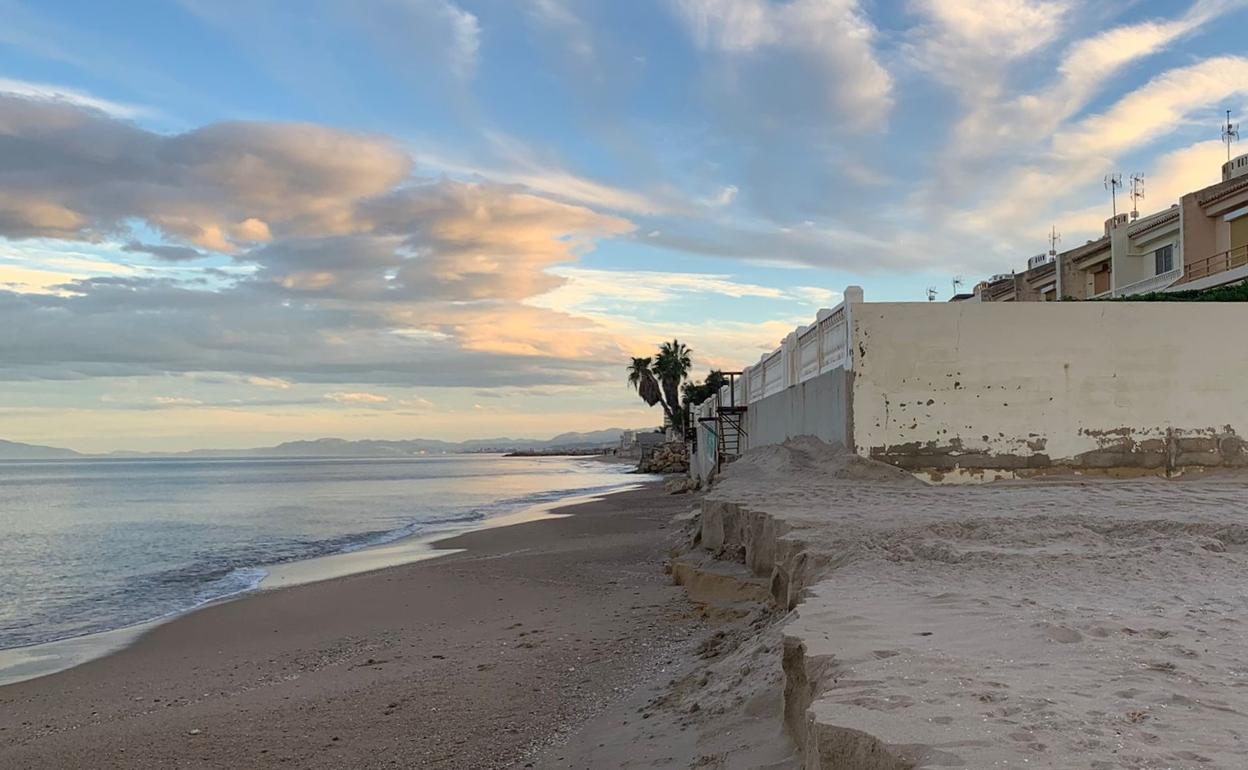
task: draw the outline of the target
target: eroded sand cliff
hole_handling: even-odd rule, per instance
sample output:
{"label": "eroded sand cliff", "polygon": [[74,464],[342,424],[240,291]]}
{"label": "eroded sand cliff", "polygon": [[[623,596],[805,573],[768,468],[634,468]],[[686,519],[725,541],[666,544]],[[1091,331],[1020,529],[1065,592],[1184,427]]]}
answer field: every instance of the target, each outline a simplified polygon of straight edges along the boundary
{"label": "eroded sand cliff", "polygon": [[664,767],[886,770],[918,768],[1241,768],[1248,753],[1248,483],[1241,477],[1116,482],[1069,479],[963,487],[929,487],[890,467],[871,463],[809,438],[752,452],[734,464],[690,514],[690,546],[674,557],[672,572],[720,629],[703,642],[696,659],[603,719],[564,755],[559,767]]}

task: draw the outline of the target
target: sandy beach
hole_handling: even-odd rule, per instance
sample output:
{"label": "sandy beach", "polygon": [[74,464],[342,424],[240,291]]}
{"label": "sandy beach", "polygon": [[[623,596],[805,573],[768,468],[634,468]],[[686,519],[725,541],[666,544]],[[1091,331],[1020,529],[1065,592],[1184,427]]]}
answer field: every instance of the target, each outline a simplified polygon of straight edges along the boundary
{"label": "sandy beach", "polygon": [[[750,452],[703,498],[701,551],[741,565],[767,582],[780,604],[792,608],[783,621],[786,712],[791,735],[803,744],[805,767],[845,767],[896,770],[955,767],[1148,768],[1244,768],[1248,630],[1242,579],[1248,569],[1245,520],[1248,480],[1241,474],[1212,474],[1183,479],[1103,480],[1071,476],[1044,481],[930,488],[901,472],[807,438]],[[713,570],[718,561],[697,562],[690,570]]]}
{"label": "sandy beach", "polygon": [[629,695],[640,683],[659,680],[703,631],[703,621],[663,571],[673,515],[690,509],[690,497],[665,495],[653,485],[562,510],[576,515],[461,535],[439,545],[464,551],[438,559],[259,594],[203,609],[158,627],[127,649],[61,673],[0,688],[0,768],[498,768],[524,765],[528,757]]}

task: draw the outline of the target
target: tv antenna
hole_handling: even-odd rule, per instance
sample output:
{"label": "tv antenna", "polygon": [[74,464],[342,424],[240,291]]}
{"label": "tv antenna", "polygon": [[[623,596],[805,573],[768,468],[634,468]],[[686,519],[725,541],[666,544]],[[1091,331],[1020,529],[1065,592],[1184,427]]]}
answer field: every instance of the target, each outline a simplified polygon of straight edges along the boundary
{"label": "tv antenna", "polygon": [[958,294],[960,289],[963,284],[963,279],[961,275],[953,277],[952,281],[953,291],[955,296]]}
{"label": "tv antenna", "polygon": [[1056,258],[1058,245],[1061,241],[1061,234],[1056,231],[1055,226],[1053,226],[1049,235],[1048,238],[1050,248],[1048,254],[1050,258]]}
{"label": "tv antenna", "polygon": [[929,287],[927,290],[927,300],[930,302],[935,302],[937,295],[937,289],[934,287]]}
{"label": "tv antenna", "polygon": [[1111,191],[1111,197],[1112,211],[1115,219],[1117,215],[1116,208],[1116,191],[1123,185],[1121,173],[1111,173],[1104,176],[1104,185],[1106,189]]}
{"label": "tv antenna", "polygon": [[1232,124],[1231,119],[1231,110],[1226,110],[1226,123],[1222,130],[1222,139],[1227,148],[1227,157],[1228,163],[1231,159],[1231,144],[1239,139],[1239,124]]}
{"label": "tv antenna", "polygon": [[1142,173],[1135,173],[1130,178],[1130,196],[1132,200],[1132,205],[1131,220],[1138,219],[1138,201],[1144,199],[1144,178]]}

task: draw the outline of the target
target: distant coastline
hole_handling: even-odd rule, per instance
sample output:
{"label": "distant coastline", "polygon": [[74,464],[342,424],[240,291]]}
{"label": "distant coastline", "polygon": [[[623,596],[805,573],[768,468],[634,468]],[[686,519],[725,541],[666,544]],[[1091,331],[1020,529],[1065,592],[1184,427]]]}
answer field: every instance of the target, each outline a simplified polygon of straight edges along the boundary
{"label": "distant coastline", "polygon": [[518,450],[505,453],[504,457],[587,457],[614,456],[610,447],[588,447],[586,448],[555,448]]}
{"label": "distant coastline", "polygon": [[374,439],[351,440],[333,437],[285,442],[274,446],[236,449],[198,449],[176,452],[146,452],[122,450],[104,453],[85,453],[70,449],[0,440],[0,461],[18,460],[134,459],[189,458],[236,459],[283,458],[393,458],[472,453],[513,454],[517,456],[580,456],[604,453],[617,446],[624,429],[610,428],[596,431],[563,433],[548,439],[518,438],[504,437],[453,442],[431,439],[378,440]]}

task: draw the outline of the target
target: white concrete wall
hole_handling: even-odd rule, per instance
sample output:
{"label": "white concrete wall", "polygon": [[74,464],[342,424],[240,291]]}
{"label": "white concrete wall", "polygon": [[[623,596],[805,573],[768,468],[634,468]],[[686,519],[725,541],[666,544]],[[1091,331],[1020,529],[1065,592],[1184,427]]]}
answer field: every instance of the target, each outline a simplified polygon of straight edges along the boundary
{"label": "white concrete wall", "polygon": [[852,335],[855,357],[852,389],[853,439],[857,452],[913,468],[1001,468],[1007,470],[1061,464],[1101,467],[1212,464],[1208,452],[1243,455],[1234,433],[1248,437],[1248,357],[1237,339],[1248,326],[1248,305],[1233,303],[875,303],[855,306]]}
{"label": "white concrete wall", "polygon": [[844,445],[848,444],[849,384],[853,374],[843,369],[835,369],[750,405],[745,420],[748,436],[746,448],[783,443],[786,439],[803,435],[813,435],[827,442]]}

